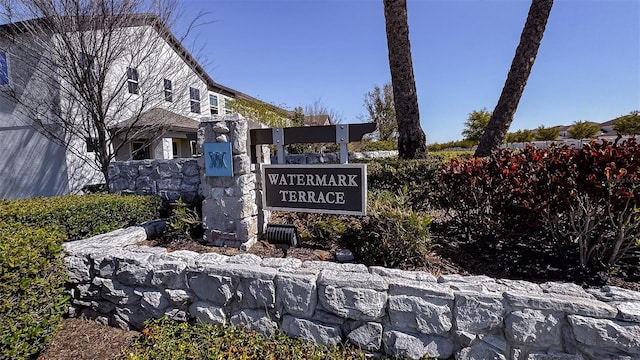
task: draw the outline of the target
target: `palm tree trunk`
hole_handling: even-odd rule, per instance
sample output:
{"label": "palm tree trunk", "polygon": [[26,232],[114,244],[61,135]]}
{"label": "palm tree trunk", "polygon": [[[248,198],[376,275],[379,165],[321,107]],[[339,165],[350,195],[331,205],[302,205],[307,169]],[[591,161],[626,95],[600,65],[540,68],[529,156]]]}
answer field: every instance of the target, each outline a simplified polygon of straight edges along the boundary
{"label": "palm tree trunk", "polygon": [[500,97],[475,153],[476,157],[487,156],[501,145],[512,121],[532,68],[543,36],[554,0],[532,0],[532,2],[524,28],[504,86]]}
{"label": "palm tree trunk", "polygon": [[426,142],[426,137],[421,127],[411,53],[408,28],[406,0],[384,0],[384,7],[389,61],[398,129],[398,143],[399,157],[404,159],[423,158],[427,157]]}

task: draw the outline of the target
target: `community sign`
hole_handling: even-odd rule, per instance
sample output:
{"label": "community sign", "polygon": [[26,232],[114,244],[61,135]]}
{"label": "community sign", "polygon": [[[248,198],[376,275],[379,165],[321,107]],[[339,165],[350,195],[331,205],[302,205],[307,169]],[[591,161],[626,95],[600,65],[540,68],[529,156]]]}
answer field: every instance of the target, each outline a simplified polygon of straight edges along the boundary
{"label": "community sign", "polygon": [[367,186],[366,175],[366,164],[333,164],[329,165],[262,165],[263,197],[264,208],[269,210],[356,215],[366,215]]}

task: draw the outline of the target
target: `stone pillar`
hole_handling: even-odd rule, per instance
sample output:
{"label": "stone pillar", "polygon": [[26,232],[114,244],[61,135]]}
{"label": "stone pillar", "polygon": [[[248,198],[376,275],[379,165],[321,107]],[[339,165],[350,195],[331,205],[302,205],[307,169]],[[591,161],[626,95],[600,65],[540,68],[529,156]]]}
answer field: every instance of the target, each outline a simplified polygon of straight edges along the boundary
{"label": "stone pillar", "polygon": [[256,173],[261,168],[250,162],[249,133],[249,127],[260,127],[259,123],[248,120],[237,114],[202,119],[198,132],[198,146],[201,153],[204,142],[230,142],[232,146],[233,170],[233,177],[210,177],[206,176],[204,155],[197,160],[200,167],[201,184],[200,191],[203,198],[202,209],[203,226],[205,230],[204,239],[205,243],[217,246],[225,246],[239,248],[246,250],[257,241],[258,237],[264,230],[264,215],[258,207],[261,201],[261,197]]}

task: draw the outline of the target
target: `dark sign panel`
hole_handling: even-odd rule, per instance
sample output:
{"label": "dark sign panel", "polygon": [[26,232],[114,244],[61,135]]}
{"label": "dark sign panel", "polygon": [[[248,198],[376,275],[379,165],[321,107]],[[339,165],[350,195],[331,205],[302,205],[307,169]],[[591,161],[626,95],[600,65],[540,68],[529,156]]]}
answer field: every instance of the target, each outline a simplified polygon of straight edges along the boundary
{"label": "dark sign panel", "polygon": [[366,164],[332,164],[328,165],[262,165],[263,196],[265,210],[274,210],[357,215],[366,215]]}

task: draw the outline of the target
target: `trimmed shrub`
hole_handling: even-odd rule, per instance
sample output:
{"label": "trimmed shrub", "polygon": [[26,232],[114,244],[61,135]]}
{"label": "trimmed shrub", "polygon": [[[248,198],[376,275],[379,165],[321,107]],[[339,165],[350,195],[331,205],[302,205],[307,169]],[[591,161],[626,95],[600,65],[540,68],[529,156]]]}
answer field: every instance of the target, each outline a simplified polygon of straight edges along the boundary
{"label": "trimmed shrub", "polygon": [[431,208],[430,200],[439,191],[438,174],[442,166],[442,162],[437,157],[425,160],[381,159],[367,162],[367,178],[369,191],[377,192],[382,191],[388,191],[395,192],[402,191],[406,199],[406,203],[402,206],[408,206],[417,211],[423,211]]}
{"label": "trimmed shrub", "polygon": [[93,194],[91,195],[71,195],[56,197],[27,199],[10,201],[3,201],[0,205],[0,221],[12,221],[26,225],[54,227],[67,236],[68,240],[72,241],[111,231],[160,217],[161,199],[149,196]]}
{"label": "trimmed shrub", "polygon": [[397,141],[364,141],[359,144],[361,144],[360,151],[390,151],[397,150]]}
{"label": "trimmed shrub", "polygon": [[634,138],[620,144],[593,141],[579,150],[565,146],[544,149],[528,146],[522,150],[501,150],[484,159],[453,160],[443,168],[440,179],[444,188],[442,205],[456,213],[455,219],[469,238],[475,233],[478,237],[492,233],[498,238],[520,240],[531,236],[545,241],[542,246],[555,249],[562,258],[573,259],[578,268],[594,270],[613,267],[635,247],[640,236],[640,147]]}
{"label": "trimmed shrub", "polygon": [[407,200],[406,196],[393,194],[387,191],[376,193],[370,193],[370,198],[368,202],[368,214],[360,219],[359,225],[349,227],[343,237],[345,242],[354,253],[358,261],[367,265],[378,265],[397,268],[408,269],[418,266],[424,265],[428,253],[430,249],[429,226],[431,222],[431,218],[422,213],[411,210],[406,204]]}
{"label": "trimmed shrub", "polygon": [[296,359],[302,360],[311,359],[335,360],[352,359],[365,359],[364,353],[351,347],[343,346],[334,346],[328,348],[296,338],[291,338],[281,333],[277,333],[267,337],[254,331],[248,331],[241,327],[235,327],[200,323],[193,325],[187,323],[168,320],[164,318],[147,322],[142,336],[136,342],[135,350],[126,355],[129,360],[164,359],[256,359],[267,360]]}
{"label": "trimmed shrub", "polygon": [[0,359],[25,359],[37,354],[43,349],[59,326],[63,314],[66,310],[65,306],[67,298],[64,293],[65,276],[65,266],[61,256],[62,249],[61,245],[65,236],[52,229],[34,229],[4,222],[0,227]]}

